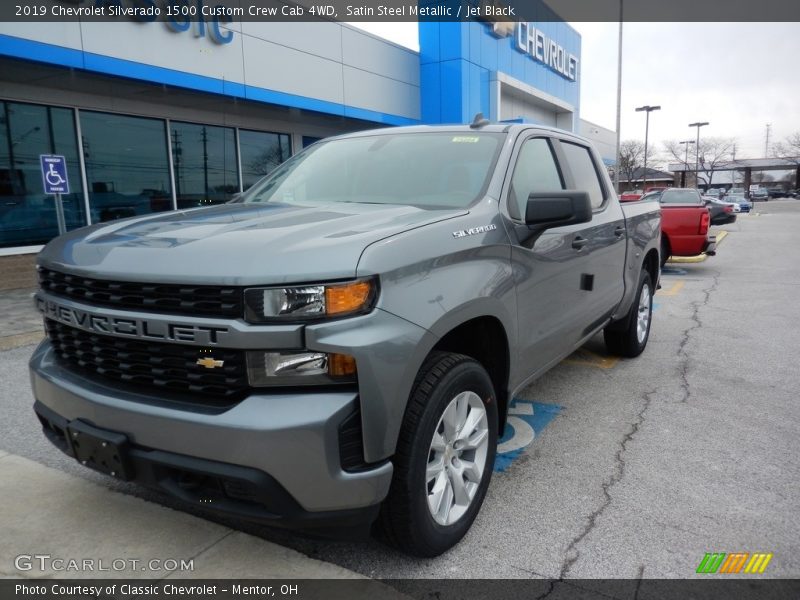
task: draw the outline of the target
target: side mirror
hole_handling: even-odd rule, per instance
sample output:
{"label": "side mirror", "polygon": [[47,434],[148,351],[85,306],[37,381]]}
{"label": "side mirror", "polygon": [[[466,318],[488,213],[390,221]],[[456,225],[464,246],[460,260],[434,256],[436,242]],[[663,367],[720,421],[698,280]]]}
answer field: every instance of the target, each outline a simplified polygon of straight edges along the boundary
{"label": "side mirror", "polygon": [[545,229],[553,227],[584,223],[591,221],[592,215],[591,201],[587,192],[581,191],[556,191],[552,192],[533,192],[529,195],[526,207],[525,222],[530,229]]}

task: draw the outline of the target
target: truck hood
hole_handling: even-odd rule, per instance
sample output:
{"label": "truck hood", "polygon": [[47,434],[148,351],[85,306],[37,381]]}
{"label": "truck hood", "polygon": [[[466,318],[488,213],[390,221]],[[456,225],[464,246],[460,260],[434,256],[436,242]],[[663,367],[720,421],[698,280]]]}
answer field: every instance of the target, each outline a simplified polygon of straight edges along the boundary
{"label": "truck hood", "polygon": [[465,209],[425,210],[411,206],[344,203],[328,204],[313,207],[271,203],[267,204],[232,204],[132,218],[93,226],[68,233],[51,241],[40,254],[39,263],[44,266],[99,278],[135,281],[231,285],[275,284],[355,277],[358,261],[364,249],[372,243],[400,233],[468,213]]}

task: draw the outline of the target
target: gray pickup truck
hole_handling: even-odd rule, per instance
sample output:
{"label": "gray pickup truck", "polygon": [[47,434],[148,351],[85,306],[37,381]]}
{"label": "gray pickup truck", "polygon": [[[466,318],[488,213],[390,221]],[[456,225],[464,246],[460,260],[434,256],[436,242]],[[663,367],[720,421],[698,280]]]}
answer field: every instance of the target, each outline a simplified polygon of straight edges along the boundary
{"label": "gray pickup truck", "polygon": [[601,331],[611,352],[631,357],[642,353],[649,336],[653,294],[659,278],[660,213],[656,202],[621,208],[599,156],[587,141],[561,130],[525,125],[494,125],[478,122],[470,126],[397,128],[356,133],[319,142],[297,154],[234,201],[224,205],[136,217],[73,231],[50,242],[38,257],[39,290],[35,299],[48,333],[29,361],[36,412],[45,434],[57,447],[89,467],[117,478],[154,487],[205,510],[277,525],[314,528],[371,526],[397,547],[419,556],[436,556],[460,541],[476,517],[490,482],[498,437],[514,394]]}

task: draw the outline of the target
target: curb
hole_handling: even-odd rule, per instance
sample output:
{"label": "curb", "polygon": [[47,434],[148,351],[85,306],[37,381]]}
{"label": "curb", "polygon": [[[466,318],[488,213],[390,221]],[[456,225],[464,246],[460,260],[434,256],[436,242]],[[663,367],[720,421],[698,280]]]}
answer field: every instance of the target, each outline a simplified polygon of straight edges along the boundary
{"label": "curb", "polygon": [[34,331],[30,332],[27,332],[0,337],[0,351],[5,351],[32,344],[38,344],[43,339],[45,335],[43,331]]}
{"label": "curb", "polygon": [[[222,578],[251,579],[273,578],[282,579],[369,579],[360,574],[334,564],[315,559],[289,548],[199,517],[110,489],[96,483],[0,450],[0,479],[15,484],[0,486],[0,500],[4,509],[0,515],[0,528],[3,532],[3,543],[0,547],[0,578],[97,578],[99,561],[107,566],[121,560],[123,568],[105,569],[101,577],[126,578],[159,578],[170,577],[211,579]],[[14,561],[17,555],[34,550],[55,557],[80,561],[85,557],[93,560],[91,567],[64,568],[53,562],[19,570]],[[152,559],[192,560],[190,570],[144,570]],[[380,597],[393,590],[386,588]]]}
{"label": "curb", "polygon": [[[705,261],[709,256],[705,254],[700,254],[700,255],[685,257],[672,257],[667,260],[667,263],[677,264],[698,263]],[[724,238],[728,235],[728,231],[722,230],[716,236],[716,244],[719,245]]]}

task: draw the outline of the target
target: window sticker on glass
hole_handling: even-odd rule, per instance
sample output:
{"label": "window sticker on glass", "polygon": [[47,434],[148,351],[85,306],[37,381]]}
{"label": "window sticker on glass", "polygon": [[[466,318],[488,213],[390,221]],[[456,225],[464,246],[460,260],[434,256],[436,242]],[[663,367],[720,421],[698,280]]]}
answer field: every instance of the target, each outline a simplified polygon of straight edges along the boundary
{"label": "window sticker on glass", "polygon": [[454,136],[451,141],[454,143],[476,143],[480,140],[478,136]]}

